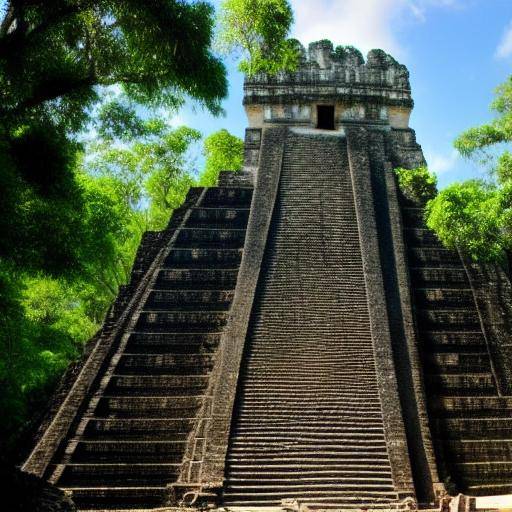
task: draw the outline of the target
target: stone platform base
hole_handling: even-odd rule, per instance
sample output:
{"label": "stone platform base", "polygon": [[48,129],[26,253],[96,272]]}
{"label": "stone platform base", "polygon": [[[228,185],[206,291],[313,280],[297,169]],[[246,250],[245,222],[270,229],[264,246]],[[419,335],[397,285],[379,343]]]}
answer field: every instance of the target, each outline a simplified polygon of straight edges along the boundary
{"label": "stone platform base", "polygon": [[[512,495],[473,497],[459,495],[455,497],[447,497],[438,508],[420,508],[419,511],[424,512],[512,512]],[[292,507],[284,506],[282,507],[224,507],[208,509],[202,509],[211,512],[295,512]],[[83,510],[79,512],[198,512],[200,509],[181,507],[163,507],[163,508],[119,510]],[[372,512],[371,509],[352,509],[348,510],[334,509],[325,509],[329,512]],[[308,506],[300,506],[295,510],[298,512],[308,512]],[[396,508],[387,510],[379,508],[379,512],[397,512]],[[323,512],[316,508],[315,512]]]}

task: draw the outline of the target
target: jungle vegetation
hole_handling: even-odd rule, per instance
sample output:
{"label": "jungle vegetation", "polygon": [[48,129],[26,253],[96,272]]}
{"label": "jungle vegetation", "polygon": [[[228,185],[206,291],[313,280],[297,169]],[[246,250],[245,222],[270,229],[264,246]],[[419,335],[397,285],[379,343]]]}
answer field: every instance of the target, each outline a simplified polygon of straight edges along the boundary
{"label": "jungle vegetation", "polygon": [[[206,1],[160,0],[10,0],[2,3],[0,18],[0,270],[0,414],[0,464],[19,461],[23,435],[35,423],[64,369],[81,354],[84,342],[97,330],[120,285],[127,282],[139,240],[146,229],[162,229],[193,183],[213,185],[220,170],[241,168],[243,141],[223,130],[204,139],[196,128],[171,126],[167,120],[187,101],[218,115],[222,114],[221,103],[227,93],[226,68],[213,46],[215,31],[234,48],[245,48],[239,28],[235,27],[236,12],[254,8],[251,47],[242,67],[262,69],[251,61],[264,59],[264,51],[283,47],[293,17],[287,0],[242,0],[224,5],[219,16]],[[199,169],[193,150],[202,142],[205,159],[204,169]],[[265,58],[266,69],[276,71],[284,64]]]}
{"label": "jungle vegetation", "polygon": [[512,153],[506,149],[506,144],[512,142],[512,77],[497,88],[495,98],[491,106],[496,116],[489,123],[468,129],[455,139],[454,146],[463,157],[473,159],[486,169],[486,178],[456,182],[437,192],[435,176],[425,168],[409,170],[396,169],[400,186],[404,192],[426,205],[425,216],[428,227],[432,229],[447,248],[458,249],[475,262],[499,264],[512,276]]}

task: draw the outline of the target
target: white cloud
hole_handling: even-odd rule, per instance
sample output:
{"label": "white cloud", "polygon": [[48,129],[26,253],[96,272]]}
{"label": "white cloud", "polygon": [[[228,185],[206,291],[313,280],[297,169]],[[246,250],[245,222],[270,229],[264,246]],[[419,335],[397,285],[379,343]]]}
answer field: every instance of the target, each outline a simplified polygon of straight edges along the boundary
{"label": "white cloud", "polygon": [[510,22],[505,30],[503,34],[500,42],[496,50],[495,56],[500,59],[504,59],[512,55],[512,22]]}
{"label": "white cloud", "polygon": [[336,44],[351,44],[366,52],[373,48],[380,48],[399,57],[404,55],[405,51],[396,37],[397,28],[403,21],[424,22],[429,9],[436,8],[451,8],[459,6],[459,0],[291,0],[296,22],[292,35],[306,44],[312,41],[327,38],[332,40]]}
{"label": "white cloud", "polygon": [[426,150],[426,159],[428,164],[429,170],[433,171],[437,176],[439,176],[447,173],[454,169],[460,158],[457,152],[454,149],[451,153],[447,154],[443,154],[434,152],[430,153]]}

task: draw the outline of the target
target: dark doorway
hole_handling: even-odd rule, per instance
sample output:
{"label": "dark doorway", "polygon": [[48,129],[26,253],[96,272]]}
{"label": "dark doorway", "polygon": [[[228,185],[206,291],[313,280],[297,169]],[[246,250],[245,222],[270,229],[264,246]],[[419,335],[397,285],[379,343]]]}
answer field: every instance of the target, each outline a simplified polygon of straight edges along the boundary
{"label": "dark doorway", "polygon": [[334,115],[334,106],[330,105],[317,105],[317,117],[318,121],[317,126],[318,129],[335,130]]}

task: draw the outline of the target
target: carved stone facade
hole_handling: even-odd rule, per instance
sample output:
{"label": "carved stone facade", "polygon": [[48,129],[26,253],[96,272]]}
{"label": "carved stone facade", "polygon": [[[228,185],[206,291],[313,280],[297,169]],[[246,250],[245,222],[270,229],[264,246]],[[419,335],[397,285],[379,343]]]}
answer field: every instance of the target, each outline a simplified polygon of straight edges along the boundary
{"label": "carved stone facade", "polygon": [[510,299],[510,282],[501,272],[469,266],[455,253],[445,250],[423,223],[422,208],[399,193],[393,168],[425,165],[422,150],[408,124],[412,101],[407,69],[381,50],[370,51],[365,63],[359,51],[322,41],[303,49],[300,70],[272,77],[258,76],[246,81],[244,103],[249,119],[242,172],[222,172],[217,188],[193,189],[164,232],[147,234],[139,252],[130,285],[122,290],[102,331],[92,340],[82,363],[69,372],[24,469],[67,489],[81,510],[152,508],[162,505],[194,509],[208,507],[280,507],[285,510],[406,510],[447,506],[447,491],[482,495],[512,492]]}
{"label": "carved stone facade", "polygon": [[372,124],[395,128],[408,128],[409,118],[413,105],[407,69],[381,50],[370,50],[365,63],[359,51],[352,49],[335,49],[329,40],[310,44],[307,52],[302,48],[302,57],[299,71],[292,73],[281,72],[275,76],[259,75],[245,81],[244,89],[244,104],[251,128],[260,128],[282,124],[299,126],[318,127],[318,106],[329,105],[334,106],[334,119],[336,130],[352,122]]}

